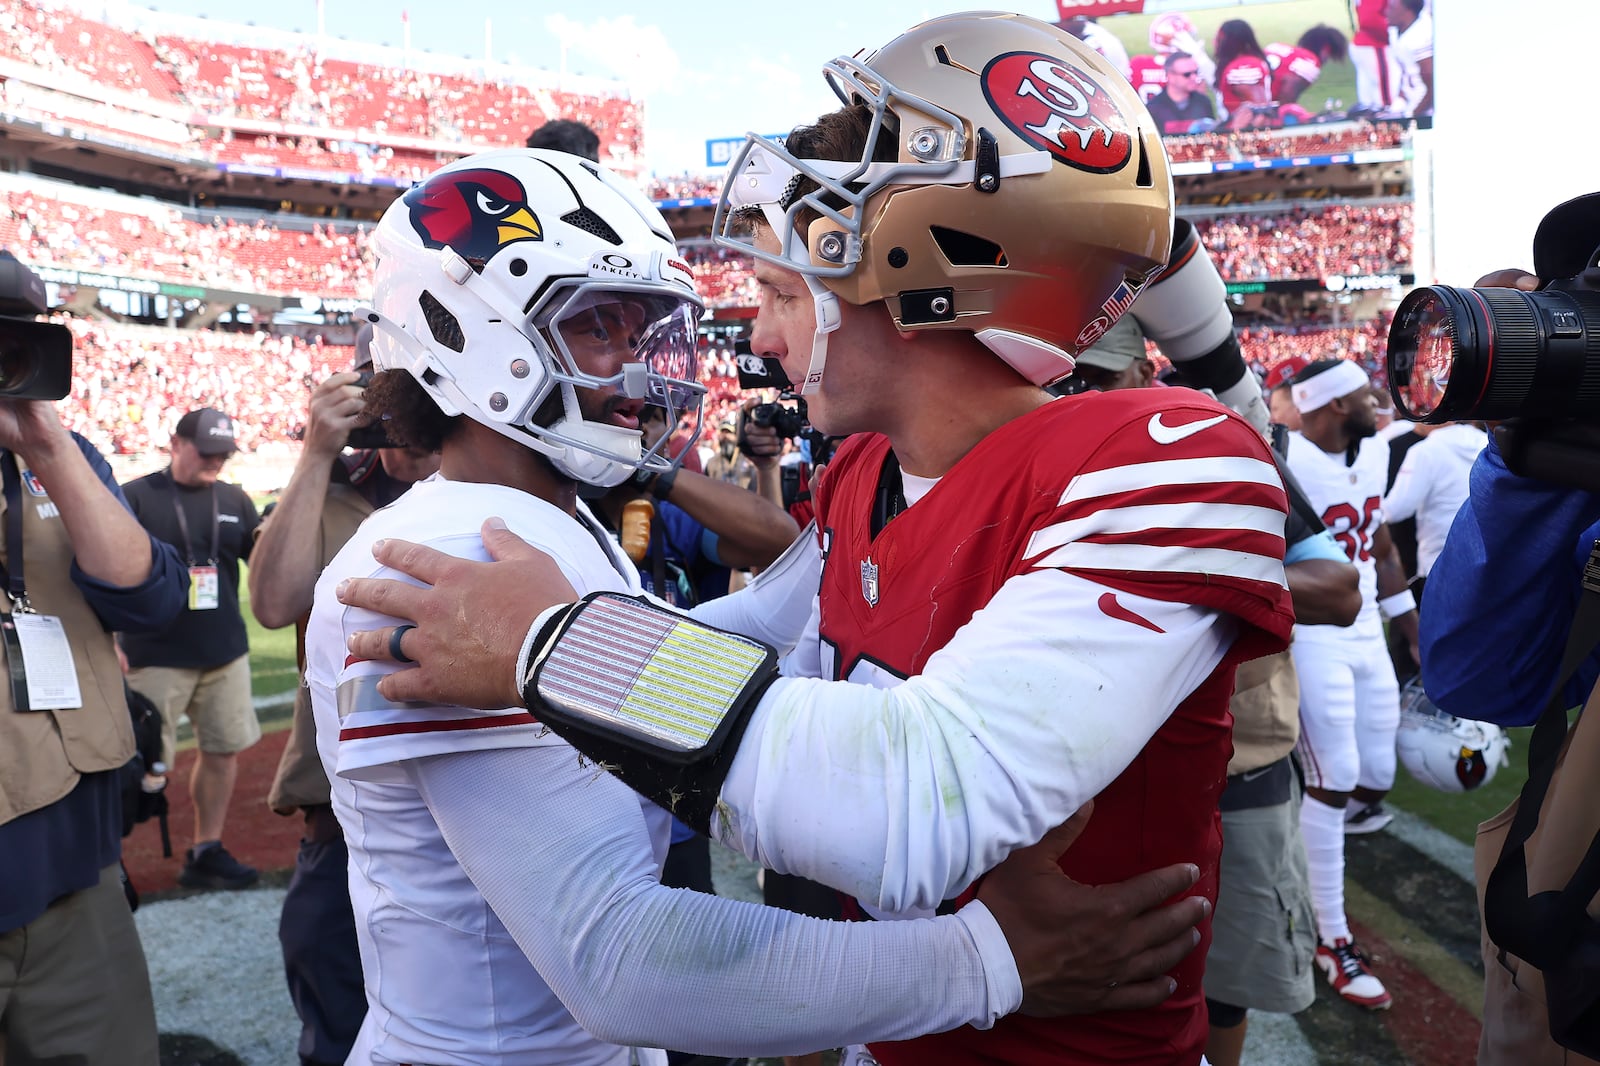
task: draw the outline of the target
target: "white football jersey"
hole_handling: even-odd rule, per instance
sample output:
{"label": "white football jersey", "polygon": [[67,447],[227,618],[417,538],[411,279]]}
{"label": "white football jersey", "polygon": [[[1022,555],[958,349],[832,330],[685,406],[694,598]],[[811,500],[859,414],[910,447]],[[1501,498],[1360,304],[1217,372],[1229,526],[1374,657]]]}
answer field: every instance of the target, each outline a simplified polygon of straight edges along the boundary
{"label": "white football jersey", "polygon": [[[580,595],[604,589],[639,594],[637,572],[610,549],[591,517],[583,524],[545,501],[507,487],[447,481],[435,475],[365,521],[318,581],[306,642],[306,679],[312,694],[319,753],[332,785],[332,799],[350,848],[350,888],[370,1007],[351,1062],[441,1062],[442,1049],[452,1049],[451,1062],[550,1062],[621,1065],[628,1051],[595,1039],[563,1007],[455,860],[430,812],[398,764],[426,756],[469,750],[564,745],[521,708],[493,712],[385,703],[373,687],[393,664],[346,661],[345,638],[352,631],[394,624],[392,619],[339,605],[333,588],[346,577],[401,576],[375,563],[370,547],[379,538],[398,537],[465,558],[487,560],[478,529],[492,515],[551,554]],[[658,869],[668,842],[669,816],[641,798]]]}
{"label": "white football jersey", "polygon": [[[1348,631],[1367,631],[1381,624],[1378,617],[1376,564],[1373,555],[1373,538],[1384,520],[1383,499],[1387,481],[1389,445],[1375,436],[1360,440],[1353,463],[1344,452],[1329,454],[1297,431],[1289,433],[1288,465],[1324,523],[1359,572],[1363,606],[1356,622]],[[1343,627],[1296,625],[1296,640],[1306,635],[1336,636]]]}

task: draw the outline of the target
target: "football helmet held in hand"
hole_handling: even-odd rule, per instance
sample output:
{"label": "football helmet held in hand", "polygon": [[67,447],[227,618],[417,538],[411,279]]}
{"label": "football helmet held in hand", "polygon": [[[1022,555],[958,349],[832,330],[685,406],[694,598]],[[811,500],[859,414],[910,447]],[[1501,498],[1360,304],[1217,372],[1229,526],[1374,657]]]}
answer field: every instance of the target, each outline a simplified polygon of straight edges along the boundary
{"label": "football helmet held in hand", "polygon": [[1401,718],[1397,734],[1397,749],[1400,760],[1411,775],[1423,784],[1444,792],[1461,792],[1474,790],[1492,781],[1497,769],[1509,763],[1510,738],[1499,725],[1456,718],[1437,708],[1423,689],[1420,678],[1414,678],[1401,691]]}

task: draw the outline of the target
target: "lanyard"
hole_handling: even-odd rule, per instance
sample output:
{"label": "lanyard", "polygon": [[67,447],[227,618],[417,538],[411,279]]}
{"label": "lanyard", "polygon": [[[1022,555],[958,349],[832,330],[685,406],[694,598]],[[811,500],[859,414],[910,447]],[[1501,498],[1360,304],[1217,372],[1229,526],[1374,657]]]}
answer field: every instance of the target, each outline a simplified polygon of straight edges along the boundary
{"label": "lanyard", "polygon": [[27,613],[33,610],[28,600],[24,580],[21,478],[15,454],[7,450],[0,454],[0,473],[6,506],[5,535],[7,557],[5,564],[0,564],[0,577],[16,611]]}
{"label": "lanyard", "polygon": [[[172,477],[170,467],[167,474],[172,491],[172,499],[181,535],[183,539],[186,562],[191,568],[197,565],[193,556],[191,537],[178,486]],[[210,498],[212,517],[210,556],[206,561],[206,565],[217,565],[218,561],[219,533],[220,523],[216,488],[214,482],[210,489]]]}

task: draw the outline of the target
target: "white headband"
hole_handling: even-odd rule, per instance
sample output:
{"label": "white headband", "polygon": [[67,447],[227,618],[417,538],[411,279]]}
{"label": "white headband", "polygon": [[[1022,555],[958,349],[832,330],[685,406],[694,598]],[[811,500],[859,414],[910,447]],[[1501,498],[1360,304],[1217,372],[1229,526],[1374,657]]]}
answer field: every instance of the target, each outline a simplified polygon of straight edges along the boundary
{"label": "white headband", "polygon": [[1339,398],[1346,396],[1370,384],[1368,377],[1354,362],[1342,360],[1339,364],[1306,380],[1293,384],[1291,388],[1292,401],[1297,410],[1303,414],[1316,410]]}

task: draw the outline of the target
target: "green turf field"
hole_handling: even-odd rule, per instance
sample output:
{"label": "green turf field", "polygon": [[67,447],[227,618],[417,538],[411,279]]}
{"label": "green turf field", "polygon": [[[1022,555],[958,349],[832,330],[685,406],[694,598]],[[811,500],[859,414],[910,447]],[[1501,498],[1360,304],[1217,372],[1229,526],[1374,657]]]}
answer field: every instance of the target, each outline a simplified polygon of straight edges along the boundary
{"label": "green turf field", "polygon": [[240,605],[246,624],[249,642],[252,678],[252,694],[258,699],[292,691],[298,683],[298,673],[295,658],[296,644],[294,626],[273,630],[264,629],[255,619],[249,604],[247,567],[241,565],[240,588]]}
{"label": "green turf field", "polygon": [[[1199,38],[1213,55],[1216,30],[1226,19],[1241,18],[1251,25],[1260,44],[1280,43],[1295,44],[1304,31],[1317,24],[1324,24],[1339,30],[1349,37],[1354,31],[1347,5],[1340,0],[1286,0],[1280,2],[1184,11],[1196,26]],[[1318,81],[1304,92],[1299,104],[1314,113],[1321,111],[1326,100],[1342,100],[1345,108],[1355,104],[1355,75],[1349,62],[1336,62],[1325,65]],[[1148,27],[1155,16],[1147,14],[1105,16],[1099,23],[1122,41],[1130,56],[1151,53]]]}

